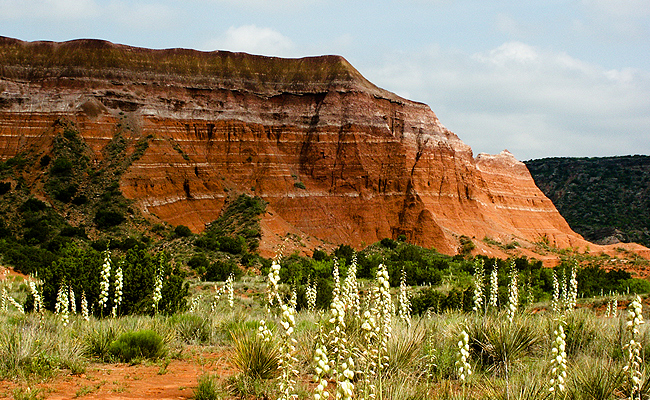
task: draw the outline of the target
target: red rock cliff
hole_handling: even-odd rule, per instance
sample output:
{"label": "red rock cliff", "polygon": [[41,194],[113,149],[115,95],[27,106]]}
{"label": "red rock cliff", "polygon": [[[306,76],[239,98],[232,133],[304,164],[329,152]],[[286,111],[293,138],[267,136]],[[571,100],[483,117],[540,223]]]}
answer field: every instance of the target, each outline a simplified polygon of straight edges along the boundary
{"label": "red rock cliff", "polygon": [[428,106],[398,97],[371,84],[343,58],[335,56],[284,59],[225,52],[201,52],[181,49],[147,50],[92,40],[80,40],[62,43],[40,42],[28,43],[0,37],[0,160],[12,157],[23,148],[52,134],[54,120],[64,117],[73,121],[97,158],[119,128],[134,138],[150,136],[148,151],[123,174],[120,190],[145,210],[170,223],[186,225],[197,232],[216,218],[229,194],[243,192],[259,195],[270,204],[263,222],[264,234],[261,248],[271,251],[285,233],[297,234],[310,248],[321,243],[369,244],[383,238],[404,235],[412,242],[454,255],[462,234],[474,239],[480,248],[485,237],[501,241],[537,242],[543,237],[560,247],[585,245],[581,237],[572,231],[550,201],[536,187],[524,164],[508,153],[473,156],[471,149],[442,125]]}

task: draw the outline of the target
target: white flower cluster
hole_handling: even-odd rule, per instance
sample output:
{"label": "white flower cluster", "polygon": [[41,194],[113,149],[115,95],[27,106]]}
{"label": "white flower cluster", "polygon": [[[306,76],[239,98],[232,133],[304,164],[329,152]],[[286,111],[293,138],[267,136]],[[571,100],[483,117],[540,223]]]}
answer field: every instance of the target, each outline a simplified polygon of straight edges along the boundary
{"label": "white flower cluster", "polygon": [[0,297],[0,308],[1,310],[6,312],[8,309],[8,297],[9,297],[5,287],[3,287],[2,290],[2,294]]}
{"label": "white flower cluster", "polygon": [[553,279],[552,283],[553,291],[552,296],[551,307],[554,313],[556,313],[556,314],[560,312],[560,288],[559,283],[557,278],[557,274],[555,270],[553,270]]}
{"label": "white flower cluster", "polygon": [[327,355],[327,348],[323,343],[319,343],[316,348],[314,356],[315,372],[314,380],[318,384],[315,390],[314,396],[314,400],[324,400],[329,397],[329,393],[327,390],[328,383],[326,378],[330,371],[329,361]]}
{"label": "white flower cluster", "polygon": [[514,261],[511,264],[511,272],[510,277],[509,292],[507,312],[508,321],[512,322],[518,308],[519,302],[518,274]]}
{"label": "white flower cluster", "polygon": [[618,303],[616,298],[613,299],[608,301],[605,312],[604,316],[607,318],[612,317],[616,317],[618,312]]}
{"label": "white flower cluster", "polygon": [[100,274],[100,286],[99,303],[100,311],[103,312],[103,310],[107,305],[109,298],[110,283],[111,271],[111,263],[110,252],[106,249],[104,256],[104,262],[101,269]]}
{"label": "white flower cluster", "polygon": [[202,296],[200,295],[196,295],[198,296],[193,297],[191,301],[189,310],[187,310],[191,313],[193,313],[197,311],[199,304],[199,302]]}
{"label": "white flower cluster", "polygon": [[554,332],[555,340],[553,341],[551,366],[552,365],[550,385],[549,392],[565,392],[565,383],[567,376],[567,364],[566,341],[566,335],[564,331],[564,321],[561,320],[558,328]]}
{"label": "white flower cluster", "polygon": [[342,294],[341,294],[345,309],[347,310],[349,314],[358,317],[360,312],[360,299],[358,291],[357,272],[357,263],[356,254],[354,254],[350,267],[349,267],[347,276],[342,287]]}
{"label": "white flower cluster", "polygon": [[7,292],[5,287],[3,287],[2,292],[2,308],[5,312],[7,309],[7,302],[11,304],[17,309],[19,313],[24,314],[24,307],[17,301],[11,296],[9,296]]}
{"label": "white flower cluster", "polygon": [[30,292],[34,300],[34,312],[39,313],[41,313],[43,310],[42,296],[41,295],[39,289],[36,284],[37,283],[33,280],[29,280],[29,286]]}
{"label": "white flower cluster", "polygon": [[76,314],[77,312],[76,299],[74,291],[71,285],[68,286],[69,306],[70,311],[72,314]]}
{"label": "white flower cluster", "polygon": [[388,343],[392,335],[392,316],[394,312],[394,305],[391,298],[390,289],[389,276],[386,267],[380,263],[377,273],[377,282],[378,286],[377,293],[377,308],[378,314],[376,315],[379,331],[379,342],[381,350],[379,368],[381,369],[388,366],[388,357],[387,355]]}
{"label": "white flower cluster", "polygon": [[163,276],[162,267],[159,268],[154,277],[154,285],[152,298],[153,302],[153,307],[156,312],[158,310],[158,306],[162,298]]}
{"label": "white flower cluster", "polygon": [[69,302],[68,291],[63,283],[61,283],[57,296],[57,300],[55,306],[55,312],[60,315],[63,326],[67,326],[69,322]]}
{"label": "white flower cluster", "polygon": [[472,373],[471,364],[470,366],[469,359],[470,355],[469,350],[469,336],[465,329],[460,334],[460,339],[457,345],[458,347],[457,360],[455,364],[456,365],[459,379],[464,383],[469,377]]}
{"label": "white flower cluster", "polygon": [[281,307],[281,319],[280,324],[283,329],[282,335],[280,364],[281,374],[281,378],[279,381],[279,387],[280,395],[277,400],[286,400],[298,398],[295,392],[296,377],[299,373],[294,367],[298,361],[295,357],[296,350],[295,346],[297,342],[292,336],[295,326],[295,308],[290,304],[283,304]]}
{"label": "white flower cluster", "polygon": [[577,262],[573,263],[570,272],[570,278],[568,284],[566,299],[565,308],[567,310],[572,310],[576,307],[577,301],[577,294],[578,282],[576,277],[577,275]]}
{"label": "white flower cluster", "polygon": [[496,260],[495,260],[493,268],[490,277],[490,292],[489,305],[494,308],[496,308],[498,304],[497,305],[498,299],[498,266]]}
{"label": "white flower cluster", "polygon": [[306,293],[307,307],[310,312],[312,312],[315,310],[317,297],[317,283],[315,280],[312,284],[311,279],[309,277],[306,289]]}
{"label": "white flower cluster", "polygon": [[279,263],[274,259],[271,266],[270,271],[268,275],[269,284],[268,289],[268,302],[271,307],[277,299],[278,304],[281,303],[279,292],[280,271],[281,267]]}
{"label": "white flower cluster", "polygon": [[342,376],[338,378],[337,387],[337,399],[341,399],[348,400],[353,398],[354,389],[354,385],[353,381],[354,377],[354,362],[351,356],[341,364]]}
{"label": "white flower cluster", "polygon": [[124,284],[123,279],[123,274],[122,263],[118,261],[117,267],[115,270],[115,280],[114,301],[112,311],[112,315],[114,318],[118,316],[117,315],[118,308],[121,304],[123,295],[123,288]]}
{"label": "white flower cluster", "polygon": [[483,291],[485,275],[484,268],[484,263],[483,259],[478,259],[475,263],[474,284],[474,291],[473,302],[474,300],[473,311],[477,312],[483,309],[484,296]]}
{"label": "white flower cluster", "polygon": [[263,341],[267,343],[271,342],[272,338],[272,333],[271,331],[266,324],[266,320],[260,320],[260,325],[258,328],[258,335]]}
{"label": "white flower cluster", "polygon": [[85,321],[89,321],[89,311],[87,299],[85,293],[85,291],[82,291],[81,304],[81,310],[82,316]]}
{"label": "white flower cluster", "polygon": [[640,334],[639,328],[641,324],[645,323],[642,314],[642,306],[640,297],[637,294],[634,299],[629,305],[626,325],[626,329],[630,334],[630,341],[625,347],[627,350],[627,363],[624,369],[628,376],[628,382],[630,386],[630,399],[640,399],[640,393],[642,385],[642,379],[643,375],[641,371],[641,365],[642,359],[640,355],[642,347],[642,344],[638,338]]}
{"label": "white flower cluster", "polygon": [[234,275],[231,273],[228,277],[225,283],[225,287],[228,294],[228,302],[231,309],[234,307]]}
{"label": "white flower cluster", "polygon": [[399,302],[398,317],[402,320],[410,327],[411,325],[411,304],[410,300],[408,296],[408,287],[406,284],[406,273],[404,269],[402,269],[400,281],[400,288],[398,300]]}

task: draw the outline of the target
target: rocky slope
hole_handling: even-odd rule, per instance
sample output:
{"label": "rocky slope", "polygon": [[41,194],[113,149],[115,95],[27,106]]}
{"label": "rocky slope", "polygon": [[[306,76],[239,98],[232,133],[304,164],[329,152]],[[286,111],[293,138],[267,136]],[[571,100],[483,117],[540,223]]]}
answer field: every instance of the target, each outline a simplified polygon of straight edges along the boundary
{"label": "rocky slope", "polygon": [[217,218],[228,196],[244,192],[260,196],[270,204],[262,221],[263,235],[260,249],[272,254],[283,243],[290,248],[307,249],[341,243],[368,244],[383,238],[405,235],[409,241],[454,255],[462,235],[472,238],[479,251],[499,254],[499,249],[485,242],[516,242],[524,248],[541,241],[559,247],[583,247],[589,244],[572,231],[551,202],[536,186],[525,166],[506,151],[498,155],[473,155],[470,148],[443,126],[428,106],[399,97],[370,83],[344,59],[336,56],[284,59],[225,52],[201,52],[181,49],[149,50],[87,39],[62,43],[42,42],[29,43],[7,38],[0,39],[0,160],[6,160],[29,148],[36,148],[45,155],[60,120],[72,122],[91,151],[90,162],[100,162],[106,155],[106,146],[118,137],[134,152],[137,143],[147,142],[120,178],[120,190],[143,210],[174,225],[183,224],[197,232]]}

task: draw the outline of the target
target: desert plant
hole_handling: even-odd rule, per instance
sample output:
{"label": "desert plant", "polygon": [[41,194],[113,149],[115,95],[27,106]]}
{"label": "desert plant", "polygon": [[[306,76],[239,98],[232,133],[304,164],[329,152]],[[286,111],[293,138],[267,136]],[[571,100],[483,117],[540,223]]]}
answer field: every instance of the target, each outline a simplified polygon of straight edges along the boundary
{"label": "desert plant", "polygon": [[505,321],[497,316],[493,318],[487,318],[480,322],[469,326],[469,341],[471,350],[481,365],[489,371],[507,377],[512,366],[526,357],[534,354],[540,341],[540,336],[536,326],[536,322],[525,316],[515,318],[513,322]]}
{"label": "desert plant", "polygon": [[249,334],[246,330],[232,330],[230,334],[234,348],[233,363],[238,367],[242,374],[252,379],[271,379],[276,377],[279,369],[280,353],[277,346],[270,340],[266,340],[261,335],[253,334]]}
{"label": "desert plant", "polygon": [[196,389],[194,389],[193,396],[193,400],[217,400],[223,397],[220,392],[220,389],[215,377],[206,374],[198,378],[198,385]]}
{"label": "desert plant", "polygon": [[152,330],[143,330],[139,331],[132,331],[123,333],[114,341],[110,345],[108,351],[110,355],[119,360],[126,362],[132,362],[139,359],[150,359],[155,360],[165,355],[165,348],[163,340],[161,336]]}
{"label": "desert plant", "polygon": [[618,365],[606,360],[597,360],[584,358],[576,362],[575,366],[580,368],[571,368],[574,372],[567,390],[566,398],[570,400],[611,400],[618,399],[622,385],[625,379],[625,375],[622,369]]}

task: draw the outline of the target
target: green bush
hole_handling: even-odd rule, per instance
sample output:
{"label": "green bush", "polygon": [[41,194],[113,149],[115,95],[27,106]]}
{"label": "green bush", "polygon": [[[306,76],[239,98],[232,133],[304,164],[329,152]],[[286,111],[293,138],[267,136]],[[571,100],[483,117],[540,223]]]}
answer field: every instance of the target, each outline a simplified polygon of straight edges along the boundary
{"label": "green bush", "polygon": [[70,174],[72,170],[73,165],[71,161],[64,157],[58,157],[54,162],[50,169],[50,173],[54,175],[62,176],[66,176]]}
{"label": "green bush", "polygon": [[111,343],[108,350],[110,355],[119,360],[126,362],[131,362],[137,359],[148,359],[155,360],[165,355],[165,349],[162,337],[152,330],[141,330],[143,331],[128,332],[124,333],[118,337],[118,339]]}
{"label": "green bush", "polygon": [[174,230],[174,234],[178,237],[188,237],[192,236],[192,232],[189,227],[188,227],[184,225],[178,225]]}
{"label": "green bush", "polygon": [[230,260],[222,261],[224,260],[217,260],[208,266],[208,267],[203,275],[203,279],[206,281],[225,281],[231,273],[236,278],[240,277],[244,273],[234,261]]}
{"label": "green bush", "polygon": [[280,356],[277,346],[271,342],[266,342],[258,335],[254,332],[251,334],[243,330],[230,331],[234,347],[234,354],[232,358],[233,363],[238,367],[244,376],[255,379],[269,379],[274,378],[277,374],[279,366]]}
{"label": "green bush", "polygon": [[119,225],[125,221],[125,217],[121,212],[114,210],[103,210],[98,210],[94,218],[95,223],[99,229],[104,229],[113,227]]}
{"label": "green bush", "polygon": [[217,380],[213,377],[209,375],[202,375],[198,380],[198,385],[194,392],[193,400],[217,400],[221,398],[219,387]]}

